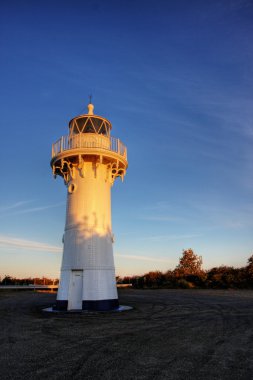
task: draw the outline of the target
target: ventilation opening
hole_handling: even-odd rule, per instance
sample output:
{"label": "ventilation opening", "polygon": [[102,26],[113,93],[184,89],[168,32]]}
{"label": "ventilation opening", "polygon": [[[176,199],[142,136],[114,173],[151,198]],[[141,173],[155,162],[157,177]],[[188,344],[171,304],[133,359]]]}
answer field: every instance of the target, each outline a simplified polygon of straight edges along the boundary
{"label": "ventilation opening", "polygon": [[69,184],[68,188],[68,192],[71,194],[75,192],[76,191],[76,187],[77,187],[74,183],[70,183],[72,184]]}

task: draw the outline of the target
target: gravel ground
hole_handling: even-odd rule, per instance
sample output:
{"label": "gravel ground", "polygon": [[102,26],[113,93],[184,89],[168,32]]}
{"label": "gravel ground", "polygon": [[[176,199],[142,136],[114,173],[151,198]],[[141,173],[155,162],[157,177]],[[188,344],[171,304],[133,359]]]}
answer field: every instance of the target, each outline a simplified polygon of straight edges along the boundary
{"label": "gravel ground", "polygon": [[253,379],[253,291],[187,290],[141,290],[125,289],[120,291],[120,304],[133,306],[134,310],[118,313],[54,314],[42,314],[41,309],[55,302],[55,294],[24,291],[0,292],[0,342],[1,346],[0,367],[0,379],[115,379],[174,379],[195,380],[199,379],[212,380],[225,379],[230,380]]}

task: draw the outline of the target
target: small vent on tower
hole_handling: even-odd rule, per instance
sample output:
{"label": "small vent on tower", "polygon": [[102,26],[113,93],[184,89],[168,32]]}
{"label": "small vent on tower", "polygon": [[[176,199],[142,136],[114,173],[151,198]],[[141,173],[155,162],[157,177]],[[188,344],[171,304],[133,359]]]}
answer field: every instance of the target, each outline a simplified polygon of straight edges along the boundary
{"label": "small vent on tower", "polygon": [[72,194],[73,193],[76,191],[77,185],[73,183],[70,183],[68,187],[68,193]]}

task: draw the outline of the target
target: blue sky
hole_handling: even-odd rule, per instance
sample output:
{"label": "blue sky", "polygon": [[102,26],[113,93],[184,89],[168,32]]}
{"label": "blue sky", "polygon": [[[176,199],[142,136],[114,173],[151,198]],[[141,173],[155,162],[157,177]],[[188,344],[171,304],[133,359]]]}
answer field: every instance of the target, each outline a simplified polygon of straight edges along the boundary
{"label": "blue sky", "polygon": [[0,275],[59,277],[65,214],[66,189],[61,178],[53,179],[49,165],[52,143],[67,132],[68,121],[73,117],[86,111],[88,96],[92,92],[96,113],[108,118],[113,124],[112,135],[121,139],[128,146],[129,168],[123,184],[118,180],[112,190],[112,203],[113,229],[116,239],[114,247],[116,273],[120,275],[141,274],[149,270],[165,270],[175,268],[183,248],[190,248],[203,257],[204,268],[225,264],[237,266],[245,265],[253,247],[253,124],[252,90],[253,80],[253,6],[251,1],[236,0],[204,1],[55,1],[2,1],[0,6],[1,80],[1,168],[2,174],[0,206]]}

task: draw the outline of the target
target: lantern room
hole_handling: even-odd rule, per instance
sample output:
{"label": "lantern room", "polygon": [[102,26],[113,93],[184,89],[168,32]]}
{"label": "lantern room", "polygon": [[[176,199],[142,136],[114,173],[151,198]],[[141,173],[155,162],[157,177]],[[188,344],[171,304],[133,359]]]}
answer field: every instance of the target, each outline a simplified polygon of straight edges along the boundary
{"label": "lantern room", "polygon": [[94,108],[93,104],[90,103],[88,106],[88,114],[81,115],[74,118],[69,122],[69,135],[75,135],[81,133],[93,133],[103,135],[107,137],[110,137],[110,131],[112,127],[110,122],[106,119],[100,116],[94,115],[93,112]]}

